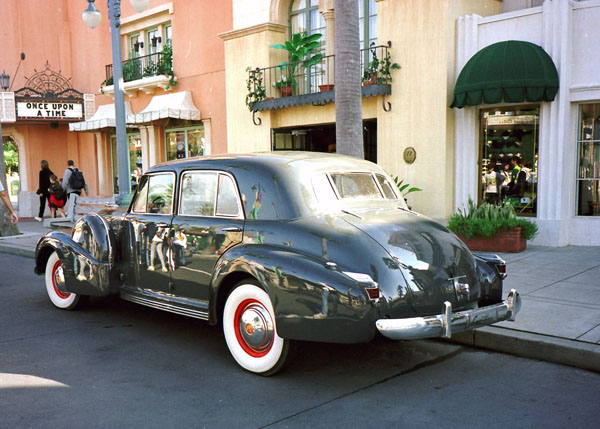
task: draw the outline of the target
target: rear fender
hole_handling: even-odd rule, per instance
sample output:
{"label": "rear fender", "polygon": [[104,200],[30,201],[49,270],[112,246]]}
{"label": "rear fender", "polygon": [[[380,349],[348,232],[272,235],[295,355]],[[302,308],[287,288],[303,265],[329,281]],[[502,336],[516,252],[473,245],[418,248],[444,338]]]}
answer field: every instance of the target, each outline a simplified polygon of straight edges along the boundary
{"label": "rear fender", "polygon": [[499,267],[505,267],[505,261],[495,254],[473,254],[477,272],[479,277],[481,288],[481,298],[480,305],[488,305],[502,301],[503,279],[505,277],[505,273],[500,272]]}
{"label": "rear fender", "polygon": [[224,254],[215,268],[210,291],[210,318],[213,323],[220,317],[218,302],[224,302],[224,294],[228,293],[228,278],[239,278],[242,272],[258,281],[270,297],[274,310],[278,333],[281,337],[290,339],[346,343],[353,343],[369,341],[375,333],[376,310],[363,289],[347,276],[335,269],[328,268],[325,260],[284,248],[272,246],[250,244],[236,246]]}
{"label": "rear fender", "polygon": [[115,272],[114,249],[115,238],[108,225],[101,216],[93,214],[83,216],[76,224],[71,237],[63,232],[52,231],[41,238],[36,249],[36,265],[34,272],[41,275],[45,272],[47,261],[53,250],[57,253],[63,265],[65,276],[64,292],[70,292],[83,295],[98,296],[105,296],[117,292],[119,285],[119,275]]}

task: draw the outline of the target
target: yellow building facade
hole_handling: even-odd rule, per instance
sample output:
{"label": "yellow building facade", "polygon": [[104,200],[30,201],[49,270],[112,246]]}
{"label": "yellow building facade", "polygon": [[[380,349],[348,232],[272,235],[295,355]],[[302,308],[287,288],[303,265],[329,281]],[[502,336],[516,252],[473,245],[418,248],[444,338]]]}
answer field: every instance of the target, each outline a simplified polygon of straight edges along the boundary
{"label": "yellow building facade", "polygon": [[[423,190],[409,195],[409,202],[415,210],[437,219],[445,219],[453,210],[454,160],[454,111],[450,108],[455,80],[456,34],[456,18],[467,14],[492,15],[502,12],[502,2],[497,0],[358,0],[361,7],[361,46],[365,59],[362,67],[366,68],[372,60],[371,47],[378,46],[379,61],[388,51],[392,62],[401,67],[390,72],[391,82],[384,80],[374,91],[364,86],[362,99],[365,140],[369,140],[372,158],[390,173]],[[229,152],[269,151],[287,147],[283,142],[290,140],[294,149],[322,150],[334,143],[335,103],[331,95],[319,94],[318,84],[327,77],[327,83],[334,83],[330,55],[335,54],[335,13],[333,0],[233,0],[233,30],[221,34],[225,48],[227,131]],[[275,67],[287,59],[286,52],[270,46],[288,41],[296,29],[323,34],[320,50],[326,56],[322,64],[309,73],[305,83],[299,81],[293,91],[301,94],[286,100],[276,88],[283,72]],[[258,103],[263,107],[251,113],[245,102],[249,70],[262,69],[267,100]],[[413,148],[416,156],[411,164],[404,160],[404,154],[407,148]],[[297,24],[305,18],[304,26]]]}

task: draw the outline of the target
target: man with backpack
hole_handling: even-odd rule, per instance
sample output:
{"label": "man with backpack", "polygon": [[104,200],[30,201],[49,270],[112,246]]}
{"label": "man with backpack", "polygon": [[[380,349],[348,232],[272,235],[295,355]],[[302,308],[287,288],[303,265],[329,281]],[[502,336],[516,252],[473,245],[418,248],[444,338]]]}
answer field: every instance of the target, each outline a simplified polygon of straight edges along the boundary
{"label": "man with backpack", "polygon": [[67,200],[73,193],[81,196],[81,191],[85,191],[85,195],[89,195],[88,188],[84,178],[83,173],[74,166],[74,161],[69,159],[68,163],[68,167],[63,174],[62,185],[63,188],[67,194]]}

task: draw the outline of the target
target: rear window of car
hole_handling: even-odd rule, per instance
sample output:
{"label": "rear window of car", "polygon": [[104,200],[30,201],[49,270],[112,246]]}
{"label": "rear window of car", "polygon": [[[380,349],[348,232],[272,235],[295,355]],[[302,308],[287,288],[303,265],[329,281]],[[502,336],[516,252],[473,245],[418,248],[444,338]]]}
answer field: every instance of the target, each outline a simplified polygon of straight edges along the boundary
{"label": "rear window of car", "polygon": [[385,176],[372,174],[367,172],[349,172],[337,173],[338,172],[329,174],[332,183],[340,199],[398,199],[391,184]]}

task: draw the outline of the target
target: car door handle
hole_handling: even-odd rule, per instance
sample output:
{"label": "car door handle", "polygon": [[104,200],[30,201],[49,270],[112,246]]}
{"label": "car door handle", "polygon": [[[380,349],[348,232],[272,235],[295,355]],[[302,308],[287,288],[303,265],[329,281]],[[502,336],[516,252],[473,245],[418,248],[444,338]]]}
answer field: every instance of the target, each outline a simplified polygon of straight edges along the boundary
{"label": "car door handle", "polygon": [[222,228],[222,231],[225,232],[241,232],[242,230],[242,228],[240,227],[225,227],[227,228]]}

